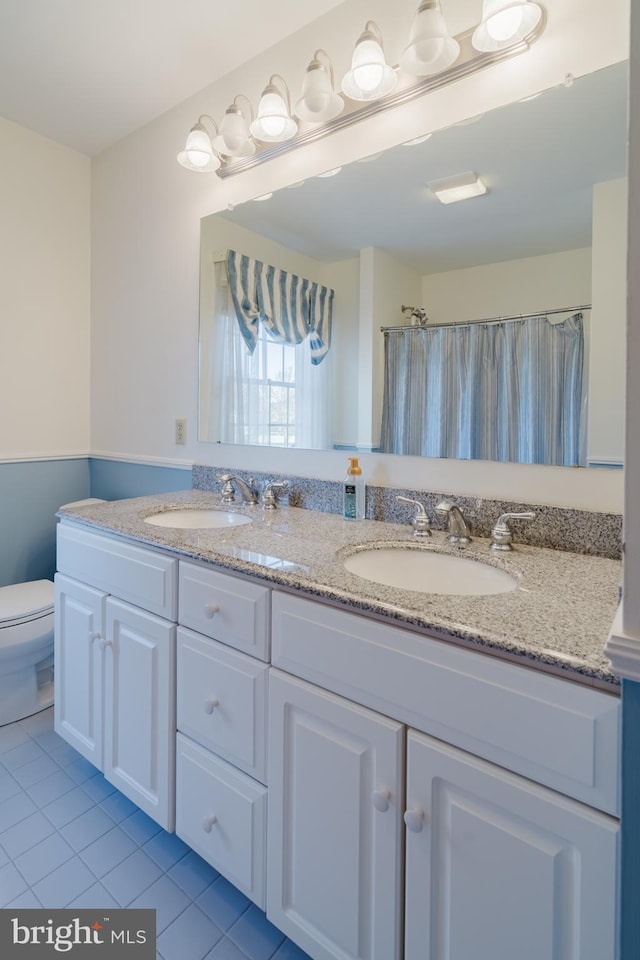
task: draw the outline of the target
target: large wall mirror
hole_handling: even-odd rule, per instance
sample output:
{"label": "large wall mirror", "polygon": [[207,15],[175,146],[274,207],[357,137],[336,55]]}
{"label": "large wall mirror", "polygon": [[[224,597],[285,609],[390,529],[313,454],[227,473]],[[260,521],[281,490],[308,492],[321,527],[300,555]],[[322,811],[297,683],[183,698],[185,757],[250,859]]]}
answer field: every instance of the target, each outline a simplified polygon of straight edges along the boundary
{"label": "large wall mirror", "polygon": [[[621,466],[624,446],[624,359],[626,276],[627,63],[620,63],[408,144],[301,183],[204,219],[201,225],[200,378],[200,440],[388,452],[592,466]],[[331,346],[323,361],[311,364],[309,338],[296,347],[262,331],[257,346],[250,355],[236,319],[225,260],[228,249],[334,291]],[[484,430],[475,416],[483,404],[500,439],[511,431],[510,419],[547,418],[546,433],[558,447],[574,446],[566,461],[518,444],[489,453],[457,440]],[[447,205],[440,202],[426,184],[471,170],[488,188],[485,195]],[[480,372],[496,353],[498,340],[507,354],[497,379],[507,383],[508,404],[518,390],[522,398],[504,415],[497,410],[506,402],[484,384],[481,394],[473,391]],[[562,367],[573,392],[569,399],[556,397],[557,385],[549,380],[548,364]],[[456,436],[454,445],[428,446],[423,438],[447,430]],[[524,410],[534,393],[539,406]],[[525,428],[538,436],[539,423]]]}

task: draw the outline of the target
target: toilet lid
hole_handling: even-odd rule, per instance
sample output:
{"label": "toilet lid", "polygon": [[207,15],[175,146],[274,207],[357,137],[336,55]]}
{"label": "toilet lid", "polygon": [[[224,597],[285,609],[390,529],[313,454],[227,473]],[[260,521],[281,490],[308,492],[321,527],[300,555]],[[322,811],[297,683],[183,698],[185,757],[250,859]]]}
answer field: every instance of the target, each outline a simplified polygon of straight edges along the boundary
{"label": "toilet lid", "polygon": [[45,615],[53,611],[54,595],[54,583],[49,580],[39,580],[0,587],[0,627],[7,626]]}

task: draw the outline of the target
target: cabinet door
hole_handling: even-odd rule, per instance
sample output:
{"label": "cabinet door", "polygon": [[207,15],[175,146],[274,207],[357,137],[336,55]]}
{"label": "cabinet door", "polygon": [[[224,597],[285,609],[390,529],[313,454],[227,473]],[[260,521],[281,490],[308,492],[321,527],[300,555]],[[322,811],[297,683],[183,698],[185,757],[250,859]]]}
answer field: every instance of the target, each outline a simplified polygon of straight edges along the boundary
{"label": "cabinet door", "polygon": [[109,597],[106,604],[105,698],[104,773],[108,780],[167,830],[174,830],[175,731],[175,625],[156,616]]}
{"label": "cabinet door", "polygon": [[411,731],[408,737],[408,755],[406,859],[406,925],[405,960],[508,960],[612,960],[615,955],[615,915],[617,820],[431,738]]}
{"label": "cabinet door", "polygon": [[102,769],[102,713],[103,705],[102,670],[105,636],[105,608],[106,594],[59,574],[55,578],[54,646],[55,678],[54,722],[56,732],[68,742],[81,754],[98,767]]}
{"label": "cabinet door", "polygon": [[267,916],[315,959],[396,960],[400,954],[400,918],[402,894],[401,855],[403,780],[403,726],[320,689],[271,670],[269,690],[269,774],[267,896]]}

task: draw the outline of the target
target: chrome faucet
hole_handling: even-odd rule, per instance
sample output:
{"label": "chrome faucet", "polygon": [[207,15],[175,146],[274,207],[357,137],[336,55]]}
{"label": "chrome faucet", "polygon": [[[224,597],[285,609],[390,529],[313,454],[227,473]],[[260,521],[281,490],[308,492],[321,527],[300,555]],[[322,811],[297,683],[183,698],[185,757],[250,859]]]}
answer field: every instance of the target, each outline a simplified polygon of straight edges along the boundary
{"label": "chrome faucet", "polygon": [[236,485],[242,497],[242,501],[249,504],[258,504],[258,492],[254,485],[256,480],[250,476],[248,483],[238,476],[229,474],[222,474],[217,477],[222,483],[222,502],[226,504],[235,502],[235,495],[234,484]]}
{"label": "chrome faucet", "polygon": [[446,524],[447,538],[451,543],[455,543],[463,545],[468,544],[471,540],[471,533],[470,528],[459,506],[443,499],[436,507],[436,512],[446,517]]}
{"label": "chrome faucet", "polygon": [[491,531],[491,549],[498,551],[510,551],[513,549],[512,544],[512,532],[507,521],[515,519],[532,520],[537,516],[534,512],[528,511],[517,513],[506,513],[501,515],[495,524]]}
{"label": "chrome faucet", "polygon": [[286,480],[281,481],[273,481],[268,483],[264,489],[262,496],[262,504],[264,509],[269,510],[276,509],[278,504],[278,498],[288,487],[290,483]]}
{"label": "chrome faucet", "polygon": [[413,536],[418,537],[431,537],[431,524],[424,505],[419,501],[399,495],[395,498],[402,502],[406,502],[414,505],[416,509],[414,516],[411,522],[413,527]]}

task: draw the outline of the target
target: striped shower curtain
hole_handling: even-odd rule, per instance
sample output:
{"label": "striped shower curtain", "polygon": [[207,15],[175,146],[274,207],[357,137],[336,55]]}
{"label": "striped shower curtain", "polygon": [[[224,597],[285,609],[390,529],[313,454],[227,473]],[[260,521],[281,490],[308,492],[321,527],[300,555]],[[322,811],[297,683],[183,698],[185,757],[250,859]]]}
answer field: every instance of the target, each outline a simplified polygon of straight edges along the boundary
{"label": "striped shower curtain", "polygon": [[250,352],[254,351],[257,342],[259,323],[264,322],[273,340],[295,345],[302,343],[308,336],[311,350],[311,363],[316,365],[322,362],[330,347],[334,290],[233,251],[229,249],[226,259],[230,288],[237,320],[244,340]]}
{"label": "striped shower curtain", "polygon": [[581,463],[581,426],[584,350],[583,315],[579,313],[552,325],[544,315],[525,320],[416,328],[385,333],[385,374],[381,442],[382,452],[435,457],[478,459],[573,466]]}

